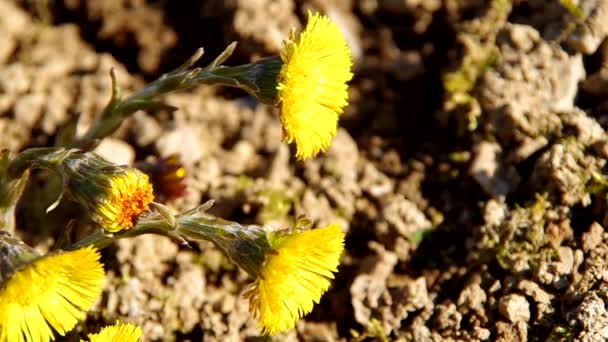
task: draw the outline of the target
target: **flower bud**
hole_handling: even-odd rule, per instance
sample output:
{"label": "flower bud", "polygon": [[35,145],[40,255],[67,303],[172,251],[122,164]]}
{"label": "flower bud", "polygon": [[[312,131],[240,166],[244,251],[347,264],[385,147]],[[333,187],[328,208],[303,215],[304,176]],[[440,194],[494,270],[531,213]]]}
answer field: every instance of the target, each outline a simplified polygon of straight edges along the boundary
{"label": "flower bud", "polygon": [[133,227],[140,214],[149,209],[149,205],[154,198],[152,186],[149,181],[147,175],[135,168],[113,164],[107,161],[93,153],[72,153],[60,163],[57,169],[63,177],[66,189],[73,199],[87,207],[91,218],[95,222],[108,232],[116,232]]}

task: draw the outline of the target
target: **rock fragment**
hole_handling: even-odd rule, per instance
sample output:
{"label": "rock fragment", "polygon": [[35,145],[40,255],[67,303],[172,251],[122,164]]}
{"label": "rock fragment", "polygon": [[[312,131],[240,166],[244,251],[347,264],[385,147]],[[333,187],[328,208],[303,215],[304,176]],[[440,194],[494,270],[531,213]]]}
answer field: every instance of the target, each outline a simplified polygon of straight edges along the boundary
{"label": "rock fragment", "polygon": [[520,322],[527,322],[530,318],[530,313],[529,304],[525,297],[521,295],[517,294],[510,294],[501,298],[498,305],[499,312],[512,323]]}

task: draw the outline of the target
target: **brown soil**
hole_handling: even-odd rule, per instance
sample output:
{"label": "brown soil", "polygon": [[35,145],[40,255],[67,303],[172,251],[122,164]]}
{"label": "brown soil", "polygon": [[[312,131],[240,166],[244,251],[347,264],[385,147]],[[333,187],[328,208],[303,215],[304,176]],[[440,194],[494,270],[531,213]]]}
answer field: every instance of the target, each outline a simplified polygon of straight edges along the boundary
{"label": "brown soil", "polygon": [[[182,210],[214,198],[213,214],[235,221],[287,227],[298,215],[305,214],[319,226],[338,221],[347,232],[346,251],[333,286],[310,315],[275,340],[525,341],[608,340],[608,234],[605,230],[608,186],[602,179],[608,155],[606,90],[608,83],[608,4],[604,1],[576,0],[581,16],[560,6],[560,1],[486,1],[466,0],[344,1],[244,0],[199,2],[118,0],[0,1],[0,146],[16,152],[28,147],[52,145],[66,124],[82,113],[79,125],[85,127],[107,102],[110,92],[109,69],[115,67],[125,94],[183,62],[200,45],[207,49],[203,64],[234,40],[239,42],[236,53],[226,64],[235,65],[276,53],[290,27],[301,27],[307,9],[319,9],[339,23],[355,55],[355,77],[351,84],[350,102],[329,152],[308,162],[295,162],[293,150],[280,141],[281,127],[274,109],[257,103],[241,91],[207,86],[163,98],[178,111],[138,112],[96,151],[121,165],[178,152],[187,170],[188,194],[171,205]],[[107,275],[103,296],[74,335],[121,319],[142,325],[146,341],[224,341],[257,340],[259,333],[241,295],[249,279],[207,242],[184,248],[163,237],[145,236],[122,241],[103,251]],[[35,219],[20,216],[18,233],[27,241],[47,249],[56,236]]]}

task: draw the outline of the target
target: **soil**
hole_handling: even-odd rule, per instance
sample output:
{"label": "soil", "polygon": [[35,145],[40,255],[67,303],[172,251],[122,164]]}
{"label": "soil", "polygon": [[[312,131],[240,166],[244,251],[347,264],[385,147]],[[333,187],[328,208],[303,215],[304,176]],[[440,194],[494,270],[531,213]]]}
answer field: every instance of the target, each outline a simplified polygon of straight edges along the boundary
{"label": "soil", "polygon": [[[277,53],[290,27],[302,27],[309,8],[328,14],[342,28],[356,59],[349,106],[341,120],[341,127],[328,152],[307,162],[295,162],[293,148],[280,142],[281,128],[276,109],[258,103],[239,90],[205,86],[162,98],[177,111],[138,112],[96,150],[115,163],[128,164],[178,153],[187,171],[186,195],[168,204],[179,211],[214,198],[212,213],[233,221],[288,227],[297,216],[305,214],[318,226],[338,221],[347,233],[344,257],[333,285],[316,307],[296,328],[273,338],[277,341],[599,341],[608,339],[608,233],[606,163],[608,155],[608,42],[608,3],[601,0],[544,1],[414,0],[395,1],[263,0],[204,1],[126,0],[0,1],[0,147],[16,152],[29,147],[52,146],[72,120],[82,130],[107,103],[110,93],[109,69],[115,68],[123,93],[129,93],[184,62],[199,46],[205,47],[204,65],[233,40],[240,43],[227,64],[236,65]],[[151,235],[120,241],[102,252],[107,274],[103,295],[72,337],[121,319],[141,325],[146,341],[261,341],[242,294],[250,279],[207,243],[180,246],[166,238]],[[17,234],[42,250],[52,245],[58,234],[34,218],[20,214]]]}

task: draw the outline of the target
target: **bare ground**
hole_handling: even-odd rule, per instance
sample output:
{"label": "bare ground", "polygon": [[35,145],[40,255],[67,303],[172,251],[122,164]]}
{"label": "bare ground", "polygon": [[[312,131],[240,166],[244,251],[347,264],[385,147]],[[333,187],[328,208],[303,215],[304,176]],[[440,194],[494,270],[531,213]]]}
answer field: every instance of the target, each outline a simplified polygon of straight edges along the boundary
{"label": "bare ground", "polygon": [[[569,12],[556,1],[380,1],[210,1],[202,2],[118,0],[106,1],[0,1],[0,147],[16,151],[29,147],[52,145],[66,124],[82,113],[80,124],[84,128],[107,101],[110,93],[109,68],[116,68],[125,94],[183,62],[197,47],[204,46],[209,60],[234,39],[240,44],[228,64],[235,65],[276,53],[290,26],[301,27],[307,8],[322,10],[340,25],[352,49],[356,64],[350,102],[329,152],[304,164],[293,160],[293,150],[280,142],[280,126],[275,109],[259,104],[238,90],[203,87],[163,98],[178,111],[139,112],[96,151],[113,161],[125,164],[178,152],[187,170],[188,194],[171,205],[182,210],[215,198],[213,213],[232,220],[286,227],[299,215],[307,214],[318,226],[338,221],[347,232],[346,251],[337,277],[318,307],[292,330],[274,338],[278,341],[391,340],[596,341],[608,339],[608,282],[607,183],[603,179],[608,154],[607,125],[608,43],[608,6],[605,1],[581,0]],[[146,236],[121,241],[103,252],[108,275],[103,295],[75,335],[121,319],[141,324],[147,341],[224,341],[257,340],[258,332],[241,295],[249,279],[209,244],[200,243],[190,250],[162,237]],[[43,225],[35,216],[20,215],[18,234],[44,251],[57,237],[57,229]],[[44,182],[46,175],[38,173],[28,187],[25,210],[43,209],[49,204],[35,195],[36,181]]]}

